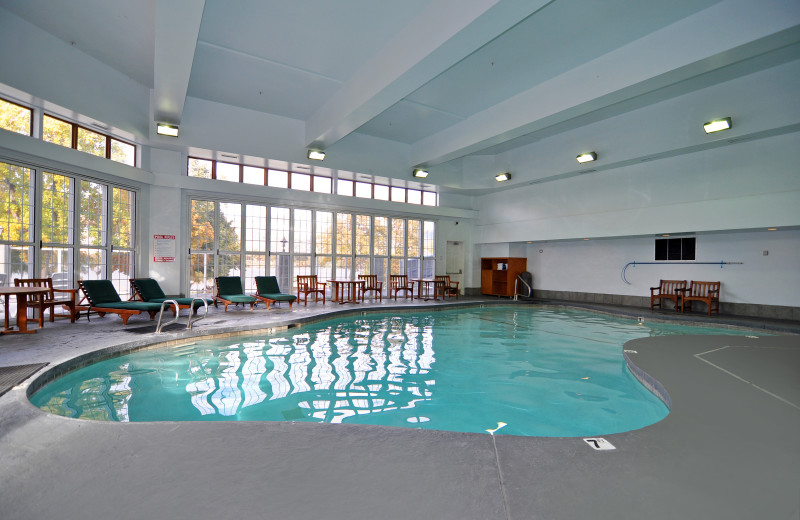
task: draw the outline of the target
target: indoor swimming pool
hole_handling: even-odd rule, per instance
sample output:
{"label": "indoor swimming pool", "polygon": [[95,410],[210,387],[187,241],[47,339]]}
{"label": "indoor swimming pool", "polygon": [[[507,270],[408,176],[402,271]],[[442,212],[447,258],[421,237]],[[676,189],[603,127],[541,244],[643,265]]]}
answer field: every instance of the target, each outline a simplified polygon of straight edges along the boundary
{"label": "indoor swimming pool", "polygon": [[380,312],[327,320],[266,335],[198,341],[177,346],[149,348],[98,361],[68,373],[42,387],[31,398],[32,403],[50,413],[81,419],[127,422],[158,421],[297,421],[373,425],[467,432],[563,437],[610,434],[638,429],[662,420],[669,412],[667,406],[632,375],[623,356],[623,343],[635,338],[672,334],[733,334],[731,330],[658,323],[646,323],[576,310],[505,305],[461,308],[414,314],[405,312]]}

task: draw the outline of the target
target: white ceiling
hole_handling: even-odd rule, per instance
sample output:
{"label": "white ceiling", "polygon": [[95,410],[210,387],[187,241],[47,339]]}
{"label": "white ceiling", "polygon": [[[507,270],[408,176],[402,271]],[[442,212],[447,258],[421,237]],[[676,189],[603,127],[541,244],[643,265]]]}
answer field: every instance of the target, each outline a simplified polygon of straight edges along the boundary
{"label": "white ceiling", "polygon": [[[800,58],[800,2],[793,0],[427,0],[332,2],[328,0],[139,0],[135,1],[73,0],[68,2],[0,0],[0,6],[154,90],[155,115],[180,121],[186,96],[305,121],[307,146],[324,148],[335,155],[337,143],[356,132],[408,145],[411,165],[439,169],[441,185],[468,190],[484,187],[466,180],[460,165],[464,158],[501,154],[599,122],[609,122],[600,132],[619,132],[614,117]],[[562,170],[532,173],[533,178],[570,172]],[[672,153],[667,145],[651,155]]]}

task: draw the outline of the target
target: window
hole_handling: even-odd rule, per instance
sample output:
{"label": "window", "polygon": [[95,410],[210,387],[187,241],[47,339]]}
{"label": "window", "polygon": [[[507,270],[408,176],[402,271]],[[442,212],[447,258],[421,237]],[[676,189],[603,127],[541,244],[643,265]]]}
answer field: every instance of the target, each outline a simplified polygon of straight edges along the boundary
{"label": "window", "polygon": [[23,134],[28,136],[32,135],[32,109],[1,99],[0,100],[0,128],[13,132]]}
{"label": "window", "polygon": [[696,237],[687,237],[683,238],[655,239],[655,261],[680,260],[695,260]]}
{"label": "window", "polygon": [[239,165],[230,163],[221,162],[217,162],[216,167],[216,178],[220,180],[232,182],[239,182]]}
{"label": "window", "polygon": [[337,191],[336,191],[338,195],[349,196],[353,196],[353,185],[354,185],[353,181],[344,179],[337,179]]}
{"label": "window", "polygon": [[313,176],[313,191],[320,193],[332,193],[332,179],[328,177],[318,176]]}
{"label": "window", "polygon": [[378,200],[382,200],[387,201],[389,200],[389,192],[390,194],[389,186],[376,184],[374,187],[374,198]]}
{"label": "window", "polygon": [[392,186],[391,189],[391,201],[396,202],[406,202],[406,192],[405,188],[397,187]]}
{"label": "window", "polygon": [[[325,175],[318,175],[302,172],[277,170],[189,157],[187,171],[188,176],[288,189],[353,197],[431,206],[438,206],[438,197],[435,192],[391,186],[363,181],[356,181],[344,178],[335,179]],[[74,125],[51,118],[45,125],[51,140],[67,143],[71,141],[71,132]],[[121,161],[128,161],[135,153],[135,147],[125,144],[109,138],[113,157],[119,156]],[[351,171],[342,173],[347,176],[353,175]]]}
{"label": "window", "polygon": [[355,182],[355,193],[356,197],[363,198],[372,198],[372,184],[364,182]]}
{"label": "window", "polygon": [[132,166],[136,166],[136,146],[112,137],[46,114],[43,115],[42,140],[70,148]]}
{"label": "window", "polygon": [[267,174],[267,185],[271,187],[285,188],[289,188],[289,173],[285,171],[268,169]]}
{"label": "window", "polygon": [[45,114],[43,120],[43,141],[50,142],[62,146],[72,148],[72,138],[73,126],[72,124]]}
{"label": "window", "polygon": [[311,191],[311,176],[307,174],[297,173],[293,172],[291,175],[291,188],[296,190],[305,191]]}
{"label": "window", "polygon": [[77,132],[77,138],[76,149],[100,157],[106,157],[106,136],[82,127],[78,127]]}
{"label": "window", "polygon": [[260,185],[265,185],[265,169],[263,168],[248,166],[243,166],[243,181],[244,183]]}
{"label": "window", "polygon": [[212,169],[213,165],[212,161],[193,158],[188,158],[188,175],[191,177],[195,177],[208,179],[212,179]]}

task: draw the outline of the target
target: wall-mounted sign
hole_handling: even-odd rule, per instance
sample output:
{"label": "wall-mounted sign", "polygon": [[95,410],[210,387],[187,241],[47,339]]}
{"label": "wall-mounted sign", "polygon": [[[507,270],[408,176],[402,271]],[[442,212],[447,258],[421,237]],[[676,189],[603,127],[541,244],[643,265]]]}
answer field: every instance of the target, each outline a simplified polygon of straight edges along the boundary
{"label": "wall-mounted sign", "polygon": [[176,238],[175,235],[154,235],[154,262],[175,262],[176,248],[175,242]]}

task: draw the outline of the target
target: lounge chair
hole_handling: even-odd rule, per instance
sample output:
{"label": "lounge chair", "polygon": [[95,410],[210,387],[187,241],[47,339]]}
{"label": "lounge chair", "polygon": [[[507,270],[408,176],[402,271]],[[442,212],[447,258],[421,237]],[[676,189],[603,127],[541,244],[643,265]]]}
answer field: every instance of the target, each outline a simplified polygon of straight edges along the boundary
{"label": "lounge chair", "polygon": [[216,294],[214,301],[215,308],[219,302],[223,303],[225,312],[227,312],[227,306],[231,304],[249,304],[252,311],[257,299],[244,293],[242,284],[241,277],[237,276],[223,276],[215,278]]}
{"label": "lounge chair", "polygon": [[413,292],[414,284],[408,280],[407,275],[390,275],[390,287],[389,291],[392,296],[393,294],[395,301],[397,298],[397,294],[402,291],[404,291],[407,297],[411,297],[413,300]]}
{"label": "lounge chair", "polygon": [[326,282],[319,282],[316,275],[299,275],[296,277],[297,281],[297,287],[298,295],[300,295],[304,301],[304,305],[307,305],[307,299],[309,294],[314,294],[317,302],[320,294],[324,305],[325,301],[325,292]]}
{"label": "lounge chair", "polygon": [[[171,297],[167,297],[157,281],[151,278],[140,278],[138,279],[130,279],[131,288],[133,292],[132,301],[139,300],[145,302],[161,303],[168,299],[176,301],[179,309],[188,309],[192,307],[192,302],[194,299],[194,307],[193,312],[196,313],[198,309],[204,305],[200,298]],[[213,300],[209,299],[202,299],[208,304],[213,304]],[[170,306],[169,308],[174,312],[174,307]]]}
{"label": "lounge chair", "polygon": [[79,307],[87,310],[87,321],[91,312],[95,312],[102,317],[107,313],[119,314],[125,326],[131,316],[140,314],[145,312],[149,314],[151,320],[155,319],[155,314],[161,310],[161,303],[137,301],[122,301],[110,280],[80,280],[79,285],[90,305]]}
{"label": "lounge chair", "polygon": [[289,302],[290,309],[296,299],[297,301],[297,296],[283,293],[280,290],[276,276],[256,276],[255,280],[257,288],[257,293],[251,295],[255,298],[264,302],[268,311],[272,302]]}
{"label": "lounge chair", "polygon": [[358,275],[358,279],[364,281],[365,283],[360,289],[361,296],[362,302],[366,293],[372,291],[376,293],[379,300],[382,301],[382,292],[383,282],[378,280],[376,275]]}
{"label": "lounge chair", "polygon": [[[76,317],[75,304],[75,296],[78,290],[76,289],[54,289],[52,278],[42,278],[20,279],[14,278],[14,284],[18,287],[42,287],[48,289],[47,293],[38,296],[35,300],[28,303],[28,307],[39,308],[38,322],[40,329],[44,324],[44,312],[48,307],[50,310],[49,321],[54,322],[54,317],[69,317],[71,322],[74,323]],[[66,314],[55,314],[56,306],[61,306],[70,311]]]}

